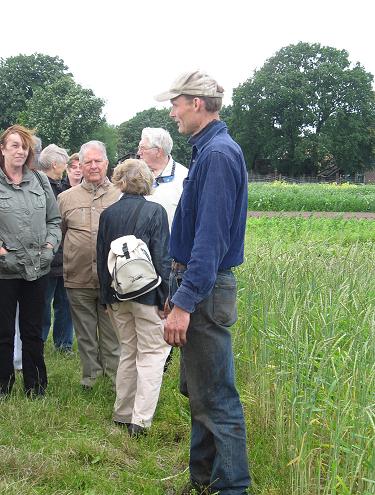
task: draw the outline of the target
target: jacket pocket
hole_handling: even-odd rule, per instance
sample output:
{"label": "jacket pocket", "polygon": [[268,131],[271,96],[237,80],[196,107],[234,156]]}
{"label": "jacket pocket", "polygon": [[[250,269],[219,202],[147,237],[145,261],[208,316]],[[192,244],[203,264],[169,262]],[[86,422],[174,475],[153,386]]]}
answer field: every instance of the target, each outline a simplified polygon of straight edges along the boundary
{"label": "jacket pocket", "polygon": [[4,255],[0,256],[0,271],[10,274],[18,274],[22,272],[24,264],[24,260],[16,251],[12,250],[13,251],[8,251],[8,253]]}
{"label": "jacket pocket", "polygon": [[196,194],[196,185],[195,180],[185,178],[183,184],[183,190],[181,198],[181,204],[182,214],[190,213],[194,209]]}
{"label": "jacket pocket", "polygon": [[30,190],[31,195],[30,193],[31,202],[32,204],[35,209],[41,209],[46,207],[46,199],[44,191],[43,192],[35,190]]}
{"label": "jacket pocket", "polygon": [[41,252],[40,261],[40,268],[43,269],[48,268],[50,265],[54,256],[53,249],[51,248],[43,247]]}
{"label": "jacket pocket", "polygon": [[13,199],[11,195],[8,193],[0,193],[0,209],[3,211],[10,211],[12,208]]}

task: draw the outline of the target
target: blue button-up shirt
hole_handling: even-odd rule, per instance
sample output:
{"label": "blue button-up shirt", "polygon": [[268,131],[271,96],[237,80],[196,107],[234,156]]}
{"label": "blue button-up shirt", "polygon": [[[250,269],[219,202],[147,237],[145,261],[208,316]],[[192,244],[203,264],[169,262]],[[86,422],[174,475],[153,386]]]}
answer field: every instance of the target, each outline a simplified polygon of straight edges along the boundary
{"label": "blue button-up shirt", "polygon": [[226,124],[215,120],[207,126],[199,133],[189,139],[192,149],[192,158],[188,175],[184,182],[183,192],[173,222],[170,243],[170,253],[173,259],[187,266],[182,283],[172,300],[175,305],[191,313],[195,310],[196,305],[210,294],[219,271],[228,269],[243,263],[244,239],[247,211],[247,172],[242,151],[238,144],[229,136]]}

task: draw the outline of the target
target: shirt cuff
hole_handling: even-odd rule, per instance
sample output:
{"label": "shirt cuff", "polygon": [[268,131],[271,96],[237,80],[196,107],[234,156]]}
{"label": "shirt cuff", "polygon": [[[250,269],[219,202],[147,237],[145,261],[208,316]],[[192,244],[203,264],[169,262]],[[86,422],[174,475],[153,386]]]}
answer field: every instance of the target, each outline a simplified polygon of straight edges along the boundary
{"label": "shirt cuff", "polygon": [[177,291],[171,299],[172,303],[185,311],[189,313],[193,313],[195,311],[197,303],[201,301],[197,299],[197,295],[192,291],[182,285]]}
{"label": "shirt cuff", "polygon": [[44,243],[45,244],[49,243],[50,244],[53,246],[53,251],[55,255],[60,245],[60,240],[53,234],[48,234]]}

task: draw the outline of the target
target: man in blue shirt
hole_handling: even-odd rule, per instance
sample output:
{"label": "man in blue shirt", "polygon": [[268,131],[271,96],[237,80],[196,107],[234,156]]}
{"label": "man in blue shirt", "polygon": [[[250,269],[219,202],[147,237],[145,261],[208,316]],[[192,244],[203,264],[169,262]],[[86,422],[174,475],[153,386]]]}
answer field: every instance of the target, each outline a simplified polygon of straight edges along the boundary
{"label": "man in blue shirt", "polygon": [[181,347],[181,391],[189,397],[192,424],[190,458],[191,485],[200,493],[218,492],[222,495],[244,495],[250,483],[246,447],[246,434],[243,413],[235,383],[230,327],[236,320],[236,282],[231,268],[243,263],[244,239],[247,209],[247,173],[242,151],[229,135],[225,124],[218,119],[224,91],[208,74],[197,71],[183,74],[174,82],[170,90],[156,97],[158,101],[171,100],[172,108],[170,115],[176,122],[180,133],[190,135],[189,142],[192,146],[192,157],[188,174],[172,226],[170,252],[173,259],[170,281],[171,307],[165,326],[165,339],[170,345]]}

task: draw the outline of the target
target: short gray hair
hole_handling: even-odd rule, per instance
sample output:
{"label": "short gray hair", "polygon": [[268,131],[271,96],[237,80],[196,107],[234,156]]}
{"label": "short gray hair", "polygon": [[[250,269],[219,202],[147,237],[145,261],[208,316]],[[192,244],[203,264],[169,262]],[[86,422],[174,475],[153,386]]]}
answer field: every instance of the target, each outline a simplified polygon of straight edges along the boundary
{"label": "short gray hair", "polygon": [[166,155],[170,155],[173,145],[173,141],[168,131],[162,128],[153,128],[147,127],[142,130],[141,139],[146,139],[150,142],[150,146],[160,148],[163,150]]}
{"label": "short gray hair", "polygon": [[107,160],[107,156],[105,144],[100,141],[96,140],[92,140],[82,145],[79,152],[79,161],[82,165],[84,159],[84,155],[89,149],[94,148],[98,149],[102,152],[104,161],[105,160]]}
{"label": "short gray hair", "polygon": [[65,149],[61,148],[54,144],[50,144],[45,148],[41,152],[38,163],[39,169],[46,171],[50,169],[54,163],[62,163],[66,164],[69,158],[67,153]]}

